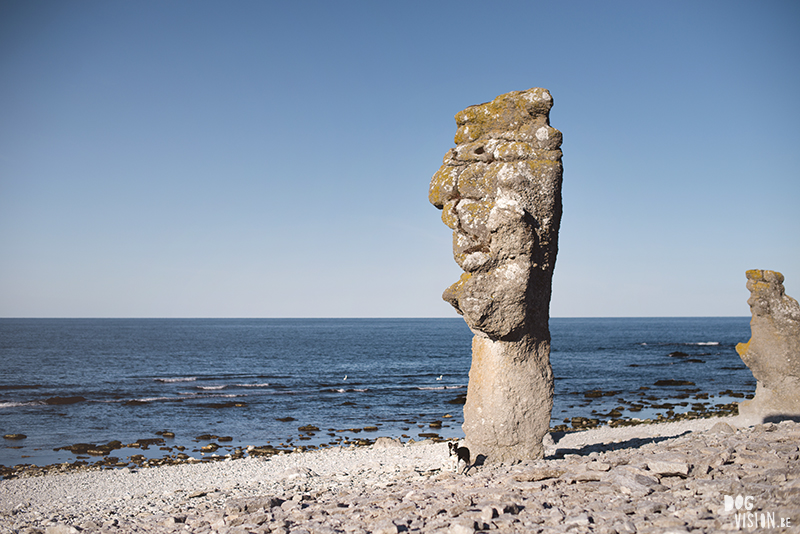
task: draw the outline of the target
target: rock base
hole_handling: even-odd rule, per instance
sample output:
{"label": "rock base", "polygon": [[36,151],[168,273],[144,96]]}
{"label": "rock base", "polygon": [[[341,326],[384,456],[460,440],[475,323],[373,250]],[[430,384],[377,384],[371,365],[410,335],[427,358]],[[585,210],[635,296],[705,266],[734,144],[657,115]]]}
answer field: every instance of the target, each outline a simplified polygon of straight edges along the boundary
{"label": "rock base", "polygon": [[523,459],[537,459],[543,456],[542,439],[548,431],[553,401],[553,378],[549,360],[549,343],[545,341],[535,342],[512,342],[494,341],[485,336],[475,334],[472,345],[472,363],[469,375],[467,399],[464,409],[466,444],[477,461],[514,463]]}

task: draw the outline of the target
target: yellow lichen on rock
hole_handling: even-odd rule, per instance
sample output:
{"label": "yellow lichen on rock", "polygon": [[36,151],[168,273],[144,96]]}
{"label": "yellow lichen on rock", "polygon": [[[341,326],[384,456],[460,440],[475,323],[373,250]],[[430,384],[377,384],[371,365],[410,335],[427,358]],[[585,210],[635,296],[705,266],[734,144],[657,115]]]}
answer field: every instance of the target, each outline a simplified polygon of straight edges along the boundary
{"label": "yellow lichen on rock", "polygon": [[446,165],[442,165],[437,173],[434,174],[429,189],[429,201],[436,207],[441,209],[447,201],[457,197],[457,179],[461,168]]}
{"label": "yellow lichen on rock", "polygon": [[745,343],[738,343],[735,348],[736,351],[739,356],[743,356],[748,350],[750,343],[750,341],[749,341]]}
{"label": "yellow lichen on rock", "polygon": [[452,200],[445,203],[442,213],[442,220],[447,226],[453,230],[458,230],[459,224],[458,215],[456,211],[457,200]]}
{"label": "yellow lichen on rock", "polygon": [[528,143],[520,141],[513,141],[498,144],[493,154],[494,158],[503,161],[510,161],[526,159],[537,157],[536,150],[533,146]]}
{"label": "yellow lichen on rock", "polygon": [[458,128],[455,138],[456,144],[468,143],[486,137],[514,140],[515,139],[525,140],[531,135],[514,135],[525,125],[529,125],[532,121],[536,123],[538,127],[547,126],[547,117],[552,105],[552,98],[547,90],[539,88],[535,88],[527,91],[517,91],[498,96],[493,101],[479,105],[471,106],[456,114],[455,118]]}
{"label": "yellow lichen on rock", "polygon": [[492,196],[494,188],[494,184],[491,175],[488,171],[490,166],[494,164],[476,163],[465,168],[458,178],[458,192],[460,196],[471,199],[480,199]]}

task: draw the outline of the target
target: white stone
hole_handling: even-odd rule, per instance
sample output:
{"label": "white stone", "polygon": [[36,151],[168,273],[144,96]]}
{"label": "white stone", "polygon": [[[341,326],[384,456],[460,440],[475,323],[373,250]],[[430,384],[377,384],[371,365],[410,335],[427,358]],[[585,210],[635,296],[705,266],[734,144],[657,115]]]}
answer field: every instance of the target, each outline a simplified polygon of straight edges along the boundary
{"label": "white stone", "polygon": [[537,130],[535,134],[536,138],[540,141],[545,141],[549,139],[549,129],[546,127],[542,127]]}

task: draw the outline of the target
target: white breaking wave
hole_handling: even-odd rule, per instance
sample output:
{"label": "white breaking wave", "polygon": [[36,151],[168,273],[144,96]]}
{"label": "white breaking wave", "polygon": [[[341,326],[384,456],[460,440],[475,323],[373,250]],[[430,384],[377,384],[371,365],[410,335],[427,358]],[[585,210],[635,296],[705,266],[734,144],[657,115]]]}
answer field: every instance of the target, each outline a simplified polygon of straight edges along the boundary
{"label": "white breaking wave", "polygon": [[197,380],[197,377],[179,377],[177,378],[159,378],[153,379],[157,382],[167,383],[188,382],[192,382]]}
{"label": "white breaking wave", "polygon": [[220,390],[225,388],[228,386],[222,385],[220,386],[197,386],[196,385],[197,389],[206,390]]}
{"label": "white breaking wave", "polygon": [[140,398],[118,401],[119,402],[137,402],[146,403],[158,401],[178,400],[174,397],[148,397],[146,398]]}
{"label": "white breaking wave", "polygon": [[258,384],[235,384],[236,387],[268,387],[271,385],[268,383],[262,383]]}
{"label": "white breaking wave", "polygon": [[421,390],[436,390],[457,389],[461,389],[467,386],[459,385],[455,385],[457,386],[429,386],[431,387],[420,386],[416,387],[416,389]]}
{"label": "white breaking wave", "polygon": [[721,343],[719,342],[708,341],[708,342],[687,343],[687,345],[708,346],[717,346]]}
{"label": "white breaking wave", "polygon": [[26,406],[30,406],[37,405],[43,403],[34,401],[35,402],[4,402],[0,403],[0,409],[5,408],[9,408]]}

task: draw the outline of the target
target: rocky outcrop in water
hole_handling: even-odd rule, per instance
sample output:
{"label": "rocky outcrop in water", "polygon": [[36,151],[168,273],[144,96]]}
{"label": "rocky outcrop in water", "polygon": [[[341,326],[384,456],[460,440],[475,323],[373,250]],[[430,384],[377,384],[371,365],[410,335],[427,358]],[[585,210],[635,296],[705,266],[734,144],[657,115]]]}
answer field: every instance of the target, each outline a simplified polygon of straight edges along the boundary
{"label": "rocky outcrop in water", "polygon": [[453,230],[453,258],[465,272],[458,281],[444,291],[443,297],[461,314],[474,333],[472,360],[463,428],[473,456],[484,455],[488,461],[508,461],[538,458],[542,455],[542,438],[548,429],[552,406],[553,380],[550,364],[549,304],[561,214],[562,153],[560,132],[549,125],[549,112],[554,102],[548,90],[537,88],[503,94],[491,102],[466,108],[455,116],[458,127],[455,139],[456,147],[446,153],[441,169],[432,177],[429,194],[430,203],[443,210],[442,221]]}
{"label": "rocky outcrop in water", "polygon": [[800,306],[796,300],[786,295],[783,286],[784,276],[778,272],[766,270],[751,270],[746,273],[748,290],[752,293],[748,303],[751,308],[751,339],[746,343],[737,344],[736,349],[744,362],[750,369],[757,381],[755,397],[739,404],[739,414],[744,421],[750,423],[760,423],[765,420],[774,421],[787,418],[800,419]]}

